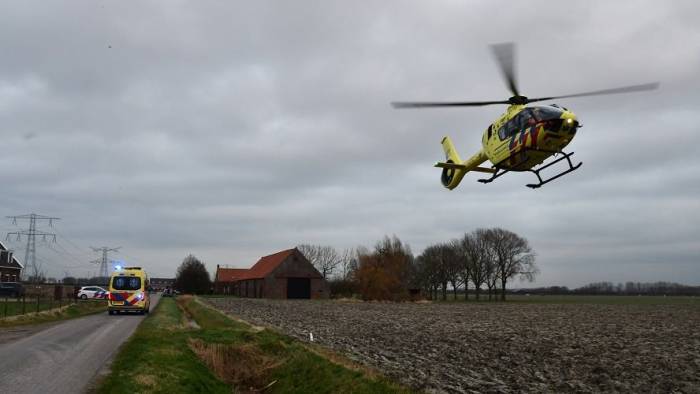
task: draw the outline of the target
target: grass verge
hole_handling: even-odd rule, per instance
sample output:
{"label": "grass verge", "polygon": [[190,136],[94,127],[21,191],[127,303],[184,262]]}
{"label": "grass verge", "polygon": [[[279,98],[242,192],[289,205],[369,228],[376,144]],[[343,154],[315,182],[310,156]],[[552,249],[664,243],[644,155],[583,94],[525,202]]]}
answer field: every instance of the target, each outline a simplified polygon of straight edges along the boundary
{"label": "grass verge", "polygon": [[12,327],[33,324],[37,324],[69,319],[75,318],[106,311],[106,303],[103,301],[91,301],[82,301],[59,308],[55,308],[50,310],[45,310],[37,313],[33,312],[22,315],[9,316],[5,318],[0,319],[0,328],[5,327]]}
{"label": "grass verge", "polygon": [[302,392],[327,393],[393,393],[410,391],[378,375],[344,366],[339,362],[332,362],[295,339],[267,330],[261,330],[231,319],[213,308],[203,305],[193,298],[184,296],[177,298],[177,302],[171,298],[163,298],[151,316],[144,321],[113,362],[111,374],[102,381],[96,392],[108,393],[138,392],[142,393],[241,392],[291,393]]}

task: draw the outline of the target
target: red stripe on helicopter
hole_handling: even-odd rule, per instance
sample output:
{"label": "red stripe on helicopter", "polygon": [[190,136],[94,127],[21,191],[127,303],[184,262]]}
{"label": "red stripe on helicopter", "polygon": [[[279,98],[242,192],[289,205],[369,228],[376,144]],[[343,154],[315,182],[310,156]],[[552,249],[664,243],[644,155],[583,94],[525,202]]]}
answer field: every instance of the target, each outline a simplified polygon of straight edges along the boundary
{"label": "red stripe on helicopter", "polygon": [[511,136],[511,139],[509,145],[509,149],[512,151],[515,147],[515,134]]}
{"label": "red stripe on helicopter", "polygon": [[535,149],[537,149],[537,139],[539,134],[539,130],[537,126],[533,126],[530,131],[531,141],[531,147]]}

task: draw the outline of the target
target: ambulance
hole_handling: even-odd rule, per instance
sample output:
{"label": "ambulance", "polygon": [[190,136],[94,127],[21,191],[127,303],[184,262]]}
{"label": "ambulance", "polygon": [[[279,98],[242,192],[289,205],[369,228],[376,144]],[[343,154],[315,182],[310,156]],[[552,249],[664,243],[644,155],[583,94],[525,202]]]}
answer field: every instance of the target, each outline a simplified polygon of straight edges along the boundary
{"label": "ambulance", "polygon": [[145,271],[140,267],[126,267],[116,266],[109,280],[108,311],[109,315],[118,314],[122,312],[136,312],[140,314],[149,313],[150,305],[150,297],[148,293],[149,285],[148,277]]}

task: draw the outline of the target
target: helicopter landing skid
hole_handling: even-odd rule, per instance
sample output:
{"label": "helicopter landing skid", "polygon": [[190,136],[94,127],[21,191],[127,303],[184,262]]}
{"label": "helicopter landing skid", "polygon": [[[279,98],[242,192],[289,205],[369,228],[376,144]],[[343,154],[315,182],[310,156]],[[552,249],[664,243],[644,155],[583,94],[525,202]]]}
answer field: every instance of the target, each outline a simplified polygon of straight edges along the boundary
{"label": "helicopter landing skid", "polygon": [[493,181],[497,178],[511,171],[507,170],[501,168],[495,167],[495,171],[491,177],[490,178],[478,179],[478,182],[486,184],[487,183],[489,183]]}
{"label": "helicopter landing skid", "polygon": [[[571,160],[571,157],[575,152],[567,153],[563,152],[560,152],[563,156],[535,170],[532,169],[528,170],[536,175],[538,179],[539,183],[535,184],[527,184],[526,186],[533,189],[539,188],[539,187],[562,176],[572,172],[579,168],[583,164],[580,162],[574,166]],[[568,166],[569,164],[569,169],[561,172],[560,173],[545,180],[543,180],[539,173],[540,171],[545,169],[563,160],[567,160]]]}
{"label": "helicopter landing skid", "polygon": [[[526,170],[533,173],[537,176],[539,183],[535,184],[527,184],[526,186],[530,188],[535,189],[540,187],[547,183],[576,170],[582,165],[582,161],[575,165],[572,164],[571,157],[575,152],[567,153],[560,151],[561,157],[535,170],[531,169]],[[539,173],[543,170],[563,160],[566,160],[570,168],[560,173],[545,180],[543,180]],[[511,171],[510,170],[502,168],[496,165],[494,167],[496,171],[490,178],[480,179],[478,181],[485,184],[493,181],[499,177]],[[524,163],[520,163],[513,167],[517,167]],[[544,151],[550,153],[556,153],[549,151]],[[534,151],[537,149],[529,149]],[[543,151],[542,149],[537,151]]]}

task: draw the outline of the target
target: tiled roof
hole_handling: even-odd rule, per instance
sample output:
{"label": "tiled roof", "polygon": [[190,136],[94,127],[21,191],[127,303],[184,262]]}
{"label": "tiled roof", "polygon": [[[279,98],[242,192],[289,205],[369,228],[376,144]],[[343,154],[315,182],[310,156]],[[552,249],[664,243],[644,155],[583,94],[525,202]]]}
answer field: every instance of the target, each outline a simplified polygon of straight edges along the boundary
{"label": "tiled roof", "polygon": [[[13,255],[12,261],[2,261],[0,258],[0,264],[1,266],[5,266],[13,268],[22,269],[23,267],[14,254]],[[6,251],[8,250],[1,241],[0,244],[0,251]]]}
{"label": "tiled roof", "polygon": [[245,273],[241,279],[260,279],[265,277],[284,261],[288,257],[293,254],[296,249],[288,249],[277,253],[260,258],[256,264]]}
{"label": "tiled roof", "polygon": [[241,279],[249,269],[233,268],[227,268],[217,267],[216,280],[218,282],[232,282]]}

